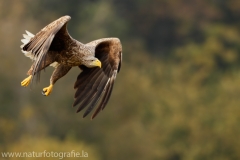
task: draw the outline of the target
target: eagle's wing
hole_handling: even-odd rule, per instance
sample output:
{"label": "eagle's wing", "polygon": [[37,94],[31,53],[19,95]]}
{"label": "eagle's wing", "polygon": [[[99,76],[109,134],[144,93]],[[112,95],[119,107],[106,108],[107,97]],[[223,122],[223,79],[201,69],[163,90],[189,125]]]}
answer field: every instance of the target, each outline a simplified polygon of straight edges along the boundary
{"label": "eagle's wing", "polygon": [[[103,110],[107,103],[110,97],[113,87],[116,76],[120,69],[122,58],[122,48],[120,40],[117,38],[105,38],[107,39],[102,39],[91,42],[86,45],[92,45],[95,49],[95,56],[100,60],[102,64],[102,68],[97,67],[93,68],[88,68],[84,66],[79,66],[82,70],[82,71],[77,78],[74,87],[76,90],[75,96],[75,100],[73,106],[80,104],[76,112],[79,112],[87,106],[88,107],[83,116],[83,117],[87,116],[96,105],[98,102],[98,106],[92,117],[92,119],[98,114],[100,110]],[[102,100],[99,102],[100,98]]]}
{"label": "eagle's wing", "polygon": [[27,44],[23,46],[23,51],[26,51],[31,53],[35,61],[35,64],[33,70],[33,77],[34,75],[35,74],[40,75],[38,71],[39,71],[40,65],[46,61],[45,57],[48,52],[49,49],[52,49],[58,52],[59,52],[64,48],[66,48],[68,44],[71,44],[72,39],[68,33],[66,25],[67,25],[67,22],[72,18],[69,16],[64,16],[60,18],[51,23],[45,27],[32,38],[30,40]]}

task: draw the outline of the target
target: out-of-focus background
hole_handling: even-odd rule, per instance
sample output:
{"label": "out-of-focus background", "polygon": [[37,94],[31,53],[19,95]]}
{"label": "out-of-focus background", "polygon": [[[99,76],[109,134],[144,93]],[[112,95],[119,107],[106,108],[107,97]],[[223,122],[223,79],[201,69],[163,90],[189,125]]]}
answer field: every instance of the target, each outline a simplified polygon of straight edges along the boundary
{"label": "out-of-focus background", "polygon": [[[118,160],[135,159],[144,160],[148,159],[177,160],[233,160],[240,159],[240,16],[240,0],[180,0],[176,1],[158,0],[83,0],[79,1],[69,0],[43,0],[39,1],[25,0],[0,0],[0,142],[0,151],[9,151],[22,152],[33,151],[37,152],[48,151],[65,152],[74,150],[79,152],[83,150],[89,154],[87,159],[96,160]],[[20,49],[22,34],[27,30],[35,34],[44,26],[64,15],[70,15],[72,18],[68,26],[69,33],[76,39],[84,43],[103,37],[119,37],[123,45],[123,64],[115,85],[112,96],[106,108],[94,120],[90,120],[90,115],[83,120],[82,113],[75,114],[76,108],[72,107],[74,92],[73,85],[80,71],[78,68],[74,68],[63,78],[57,82],[51,96],[45,97],[41,95],[42,88],[49,85],[49,79],[53,69],[49,67],[41,76],[41,82],[28,88],[21,87],[20,82],[26,77],[26,73],[32,62],[21,53]]]}

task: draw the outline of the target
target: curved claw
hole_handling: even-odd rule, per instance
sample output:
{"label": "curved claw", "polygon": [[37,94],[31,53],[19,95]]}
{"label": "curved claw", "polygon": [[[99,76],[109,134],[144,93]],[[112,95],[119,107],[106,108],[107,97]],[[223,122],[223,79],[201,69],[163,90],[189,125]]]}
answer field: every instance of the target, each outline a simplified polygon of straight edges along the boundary
{"label": "curved claw", "polygon": [[26,78],[21,82],[21,86],[26,87],[30,84],[32,77],[32,75],[30,75],[30,76]]}
{"label": "curved claw", "polygon": [[48,87],[43,88],[42,94],[45,96],[46,96],[50,95],[51,91],[52,93],[53,85],[51,85]]}

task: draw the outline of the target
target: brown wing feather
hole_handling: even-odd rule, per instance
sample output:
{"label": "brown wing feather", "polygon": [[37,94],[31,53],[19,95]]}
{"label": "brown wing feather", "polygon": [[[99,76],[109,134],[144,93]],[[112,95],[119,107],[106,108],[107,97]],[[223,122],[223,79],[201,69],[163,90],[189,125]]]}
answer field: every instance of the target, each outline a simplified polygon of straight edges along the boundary
{"label": "brown wing feather", "polygon": [[33,70],[33,75],[37,73],[37,77],[41,76],[39,71],[40,64],[45,63],[46,58],[45,60],[46,55],[48,52],[48,50],[54,50],[58,52],[60,52],[67,43],[72,40],[70,36],[67,31],[66,27],[67,23],[71,18],[70,16],[64,16],[51,23],[45,27],[32,38],[23,48],[24,51],[28,51],[32,53],[35,58],[35,64]]}
{"label": "brown wing feather", "polygon": [[88,68],[84,66],[79,66],[83,71],[79,75],[75,83],[74,87],[76,90],[75,96],[75,100],[73,106],[79,105],[77,112],[79,112],[87,106],[88,106],[83,116],[84,117],[88,115],[98,103],[98,106],[92,117],[93,118],[98,114],[100,110],[104,109],[110,97],[114,82],[118,71],[119,71],[121,62],[122,47],[119,39],[115,38],[111,39],[107,39],[103,41],[96,44],[95,52],[95,56],[100,60],[102,64],[102,68]]}

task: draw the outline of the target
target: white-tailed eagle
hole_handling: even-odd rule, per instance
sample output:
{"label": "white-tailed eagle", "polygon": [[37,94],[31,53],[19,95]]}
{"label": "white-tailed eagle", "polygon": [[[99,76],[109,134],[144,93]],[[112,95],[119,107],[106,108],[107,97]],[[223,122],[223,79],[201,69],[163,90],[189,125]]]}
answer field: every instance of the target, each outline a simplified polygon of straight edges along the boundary
{"label": "white-tailed eagle", "polygon": [[79,105],[77,112],[79,112],[86,107],[87,107],[83,117],[87,116],[97,104],[97,108],[91,117],[94,118],[99,112],[99,111],[104,109],[110,97],[117,74],[120,70],[122,58],[122,46],[120,40],[117,38],[103,38],[84,44],[72,38],[67,31],[67,24],[71,17],[69,16],[63,16],[46,26],[35,35],[27,31],[25,32],[28,34],[23,34],[24,39],[22,39],[23,44],[21,46],[22,51],[25,55],[33,60],[33,64],[27,73],[28,77],[21,82],[21,85],[25,87],[28,86],[35,76],[39,81],[41,70],[49,66],[53,66],[55,68],[50,79],[50,85],[42,90],[42,95],[48,96],[51,92],[56,81],[67,74],[72,67],[77,66],[82,70],[78,76],[74,86],[76,90],[73,106]]}

